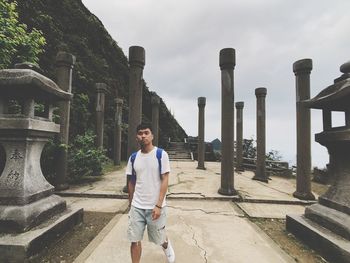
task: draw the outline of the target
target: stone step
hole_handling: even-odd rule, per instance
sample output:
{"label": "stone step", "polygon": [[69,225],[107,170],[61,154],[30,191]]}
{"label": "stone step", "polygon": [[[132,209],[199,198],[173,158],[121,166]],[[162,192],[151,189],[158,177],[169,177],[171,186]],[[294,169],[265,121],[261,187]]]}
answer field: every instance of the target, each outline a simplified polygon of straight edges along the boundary
{"label": "stone step", "polygon": [[286,229],[302,240],[328,260],[331,262],[339,262],[350,263],[350,242],[344,238],[334,233],[302,215],[287,215],[286,220]]}
{"label": "stone step", "polygon": [[305,208],[305,214],[306,218],[310,219],[316,222],[322,226],[328,229],[349,240],[350,240],[350,216],[346,214],[331,208],[319,204],[315,204]]}

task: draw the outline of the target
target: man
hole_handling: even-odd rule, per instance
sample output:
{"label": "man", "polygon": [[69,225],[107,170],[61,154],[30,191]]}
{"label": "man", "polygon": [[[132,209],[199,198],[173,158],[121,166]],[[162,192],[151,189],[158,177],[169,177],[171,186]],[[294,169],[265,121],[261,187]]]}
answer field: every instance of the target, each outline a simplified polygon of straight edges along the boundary
{"label": "man", "polygon": [[128,238],[131,243],[131,258],[133,263],[140,263],[142,249],[141,244],[146,224],[149,238],[149,241],[161,246],[167,258],[168,262],[175,262],[175,254],[170,242],[165,233],[166,213],[166,201],[165,199],[168,186],[170,167],[168,154],[163,150],[156,150],[159,149],[152,144],[153,138],[151,125],[143,123],[137,126],[136,134],[136,139],[140,146],[140,150],[136,153],[132,154],[129,159],[126,170],[126,174],[129,178],[128,183],[129,201],[130,209],[129,213]]}

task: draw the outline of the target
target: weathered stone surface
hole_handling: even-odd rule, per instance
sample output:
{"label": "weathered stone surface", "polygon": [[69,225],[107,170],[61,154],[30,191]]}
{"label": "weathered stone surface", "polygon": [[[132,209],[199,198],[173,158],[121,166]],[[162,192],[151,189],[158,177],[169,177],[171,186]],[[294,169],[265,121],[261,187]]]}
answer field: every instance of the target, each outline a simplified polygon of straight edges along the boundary
{"label": "weathered stone surface", "polygon": [[[0,143],[5,159],[5,163],[0,178],[0,262],[26,262],[29,256],[41,250],[46,242],[58,236],[82,219],[82,211],[71,213],[66,210],[66,203],[61,197],[53,195],[54,187],[46,181],[42,173],[40,165],[40,158],[44,146],[49,139],[60,131],[60,126],[52,122],[52,102],[68,101],[71,97],[70,93],[62,91],[55,83],[36,72],[26,69],[18,69],[14,70],[0,70]],[[42,99],[47,101],[45,108],[46,118],[35,116],[34,102]],[[20,114],[8,114],[9,99],[19,100],[21,107]],[[49,220],[55,218],[52,222]]]}
{"label": "weathered stone surface", "polygon": [[[74,55],[64,52],[58,52],[56,59],[56,77],[57,85],[63,90],[70,93],[72,89],[72,70],[74,66],[76,59]],[[57,156],[56,177],[54,181],[55,186],[57,190],[68,189],[67,178],[67,149],[64,147],[60,147],[57,152]],[[63,101],[59,103],[60,119],[60,124],[59,143],[64,145],[68,145],[69,141],[70,106],[70,101]]]}
{"label": "weathered stone surface", "polygon": [[153,137],[154,137],[153,141],[153,145],[158,146],[159,140],[159,111],[160,99],[158,95],[154,94],[151,98],[152,110],[152,125]]}
{"label": "weathered stone surface", "polygon": [[236,191],[234,188],[233,154],[234,140],[234,132],[233,128],[234,120],[234,77],[233,70],[236,64],[235,57],[235,50],[232,48],[225,48],[220,51],[220,58],[219,63],[221,71],[221,99],[222,103],[221,108],[221,135],[222,147],[221,151],[222,155],[221,162],[221,185],[218,192],[223,195],[235,195]]}
{"label": "weathered stone surface", "polygon": [[[330,175],[334,178],[334,182],[325,194],[319,197],[319,203],[310,207],[305,210],[305,215],[300,217],[287,216],[287,229],[302,238],[311,246],[318,246],[314,248],[321,253],[327,252],[324,256],[331,260],[338,262],[350,262],[350,164],[349,160],[350,152],[350,123],[346,121],[346,126],[334,128],[331,127],[331,111],[336,111],[340,110],[345,111],[346,120],[349,114],[349,107],[348,102],[350,98],[350,77],[347,79],[336,79],[335,83],[322,91],[312,99],[304,101],[304,105],[308,107],[322,109],[324,115],[322,119],[328,123],[323,125],[324,131],[315,135],[315,140],[327,148],[330,156],[329,171]],[[347,72],[348,65],[344,65],[343,71]]]}
{"label": "weathered stone surface", "polygon": [[[144,84],[143,77],[143,70],[145,63],[145,51],[143,47],[137,46],[131,46],[129,49],[129,62],[130,66],[129,81],[129,109],[128,124],[128,138],[127,155],[129,156],[139,148],[135,139],[137,125],[141,124],[142,118],[142,92]],[[128,181],[127,181],[123,191],[126,192],[128,191],[127,187]]]}
{"label": "weathered stone surface", "polygon": [[116,165],[120,165],[121,159],[121,133],[122,127],[121,129],[122,120],[122,116],[123,100],[119,98],[118,98],[116,99],[115,100],[115,106],[116,112],[115,110],[114,135],[114,164]]}
{"label": "weathered stone surface", "polygon": [[244,171],[243,162],[243,114],[244,102],[237,102],[235,103],[236,109],[236,156],[236,171]]}
{"label": "weathered stone surface", "polygon": [[[0,92],[4,93],[8,95],[7,90],[11,95],[11,99],[22,101],[22,114],[4,114],[4,110],[0,116],[0,142],[4,151],[5,159],[5,164],[2,172],[0,176],[0,231],[17,232],[26,231],[44,221],[53,215],[63,211],[66,207],[65,201],[61,198],[57,196],[53,196],[54,187],[47,182],[42,173],[40,165],[40,159],[43,148],[49,138],[58,133],[60,129],[59,125],[55,124],[47,118],[39,118],[34,115],[34,101],[46,96],[51,97],[50,101],[58,101],[71,98],[71,94],[61,91],[55,83],[36,72],[25,69],[19,69],[17,70],[1,70]],[[30,94],[27,94],[17,93],[24,90],[31,90]],[[2,97],[4,101],[10,98]],[[47,105],[50,109],[52,105]]]}
{"label": "weathered stone surface", "polygon": [[266,114],[265,99],[267,92],[267,88],[262,87],[255,89],[255,93],[257,100],[257,125],[256,123],[257,131],[257,154],[256,169],[254,177],[251,179],[257,180],[268,183],[268,176],[266,172],[266,166],[265,162],[266,156]]}
{"label": "weathered stone surface", "polygon": [[205,114],[206,97],[199,97],[198,100],[198,106],[199,110],[198,117],[198,164],[197,169],[206,169],[205,166]]}
{"label": "weathered stone surface", "polygon": [[82,222],[83,218],[83,209],[78,209],[68,210],[51,219],[50,221],[43,223],[34,229],[23,233],[15,234],[2,234],[0,237],[0,262],[22,263],[27,261],[29,257],[41,251],[44,245],[46,245],[56,240],[66,232],[72,229],[76,225]]}
{"label": "weathered stone surface", "polygon": [[144,83],[142,78],[143,74],[143,68],[145,64],[145,52],[144,48],[137,46],[131,46],[129,49],[129,62],[130,66],[129,85],[129,108],[130,108],[128,122],[128,156],[130,156],[132,152],[136,151],[139,148],[135,139],[136,131],[136,127],[141,123],[142,117],[142,92]]}
{"label": "weathered stone surface", "polygon": [[50,195],[50,196],[43,198],[25,205],[0,205],[0,232],[24,232],[46,220],[50,217],[65,210],[66,208],[66,203],[61,197],[54,195]]}
{"label": "weathered stone surface", "polygon": [[296,114],[297,148],[297,171],[296,169],[297,182],[296,191],[292,194],[297,198],[305,200],[314,200],[315,198],[311,191],[311,120],[310,109],[303,104],[303,101],[310,99],[310,73],[312,69],[312,59],[303,59],[297,61],[293,64],[293,68],[296,78]]}
{"label": "weathered stone surface", "polygon": [[286,226],[287,231],[291,232],[299,238],[305,242],[312,248],[318,252],[324,257],[331,262],[337,262],[350,263],[350,244],[349,240],[347,240],[337,235],[303,216],[299,215],[287,215]]}
{"label": "weathered stone surface", "polygon": [[349,240],[350,242],[350,216],[337,210],[319,204],[315,204],[310,206],[305,209],[305,217],[310,219],[327,228],[331,230],[335,233]]}
{"label": "weathered stone surface", "polygon": [[97,147],[102,149],[103,147],[104,126],[104,120],[105,100],[105,95],[108,91],[108,86],[104,83],[96,83],[95,85],[97,93],[96,106],[96,145]]}
{"label": "weathered stone surface", "polygon": [[60,89],[53,81],[38,73],[32,70],[28,69],[5,69],[0,71],[0,91],[3,97],[32,98],[34,94],[37,99],[47,100],[52,101],[67,100],[71,99],[72,95],[71,94]]}

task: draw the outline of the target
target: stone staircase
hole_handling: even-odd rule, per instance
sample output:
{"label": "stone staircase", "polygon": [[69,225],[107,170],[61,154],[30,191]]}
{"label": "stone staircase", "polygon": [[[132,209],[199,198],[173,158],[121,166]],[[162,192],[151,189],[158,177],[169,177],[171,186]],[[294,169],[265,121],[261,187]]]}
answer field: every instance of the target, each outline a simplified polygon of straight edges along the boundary
{"label": "stone staircase", "polygon": [[193,160],[192,157],[190,150],[187,146],[185,142],[169,142],[169,144],[166,150],[169,156],[169,159],[173,161],[175,160],[180,161],[191,161]]}

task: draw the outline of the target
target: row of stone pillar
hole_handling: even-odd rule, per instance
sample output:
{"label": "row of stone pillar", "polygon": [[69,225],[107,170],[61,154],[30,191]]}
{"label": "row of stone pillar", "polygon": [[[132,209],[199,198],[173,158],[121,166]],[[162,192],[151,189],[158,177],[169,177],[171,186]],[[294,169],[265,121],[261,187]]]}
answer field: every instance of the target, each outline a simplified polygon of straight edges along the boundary
{"label": "row of stone pillar", "polygon": [[[145,64],[145,51],[143,47],[137,46],[131,46],[129,49],[129,63],[130,67],[129,80],[129,105],[128,128],[128,138],[127,155],[130,156],[134,152],[138,150],[139,148],[135,139],[135,135],[137,126],[142,122],[142,107],[143,79],[143,71]],[[159,114],[160,98],[156,95],[152,95],[151,101],[152,109],[152,127],[154,139],[153,140],[154,145],[158,146],[159,140]],[[127,178],[126,184],[123,189],[124,192],[128,192],[128,182],[129,178]]]}
{"label": "row of stone pillar", "polygon": [[[136,126],[141,122],[142,114],[142,91],[143,85],[142,74],[145,63],[145,52],[142,47],[134,46],[129,49],[130,74],[129,81],[129,111],[128,156],[138,148],[134,139]],[[57,72],[56,82],[61,89],[67,92],[72,92],[72,72],[76,58],[71,54],[64,52],[59,52],[56,58]],[[96,143],[97,147],[103,148],[104,120],[105,97],[108,87],[105,83],[95,83],[97,95],[96,104]],[[115,105],[114,146],[113,144],[114,158],[114,164],[119,166],[121,158],[121,132],[123,100],[120,98],[115,98]],[[63,147],[58,150],[57,157],[58,161],[56,178],[54,183],[57,190],[63,190],[68,187],[67,180],[67,150]],[[60,114],[60,129],[59,140],[60,144],[68,145],[70,112],[70,101],[59,102]],[[154,144],[158,146],[159,116],[159,111],[160,99],[157,95],[153,95],[151,99],[152,109],[152,126],[154,134]]]}
{"label": "row of stone pillar", "polygon": [[[135,143],[134,136],[134,132],[137,126],[141,122],[142,114],[142,91],[143,85],[142,74],[145,61],[145,53],[143,47],[130,47],[129,59],[130,67],[130,87],[129,91],[131,95],[129,98],[129,137],[133,138],[128,141],[128,153],[135,151],[139,148]],[[96,146],[103,149],[104,120],[105,95],[108,91],[106,83],[97,83],[96,86],[97,95],[96,106]],[[114,144],[113,148],[114,156],[114,164],[119,166],[121,159],[121,132],[123,99],[117,97],[115,100],[114,137]],[[154,93],[151,98],[152,112],[152,128],[154,137],[153,144],[158,146],[159,134],[159,112],[160,98]]]}
{"label": "row of stone pillar", "polygon": [[[297,188],[293,195],[300,199],[312,200],[315,198],[311,191],[311,134],[310,109],[304,106],[303,101],[310,99],[310,74],[312,67],[312,62],[309,58],[297,61],[293,64],[293,68],[296,78],[296,100],[297,122]],[[221,127],[222,149],[221,172],[221,186],[218,192],[224,195],[234,195],[236,192],[234,188],[233,165],[233,145],[234,131],[233,126],[234,120],[233,116],[234,92],[233,72],[235,65],[235,50],[230,48],[220,50],[220,60],[222,91],[222,112]],[[265,100],[267,92],[267,88],[256,88],[255,93],[257,100],[257,110],[256,115],[257,121],[256,125],[257,129],[257,152],[256,171],[253,179],[265,182],[268,182],[265,163],[266,155],[266,119]],[[242,111],[244,106],[243,102],[236,103],[237,113],[237,163],[236,170],[242,170],[243,156],[242,157],[243,133]],[[325,130],[330,127],[329,115],[325,114]],[[198,167],[205,167],[202,163],[198,157]],[[199,141],[201,136],[204,132],[199,128]],[[199,110],[199,120],[202,118],[201,107]],[[199,127],[202,123],[199,121]],[[198,156],[202,155],[202,151]],[[198,99],[198,106],[200,104]]]}

